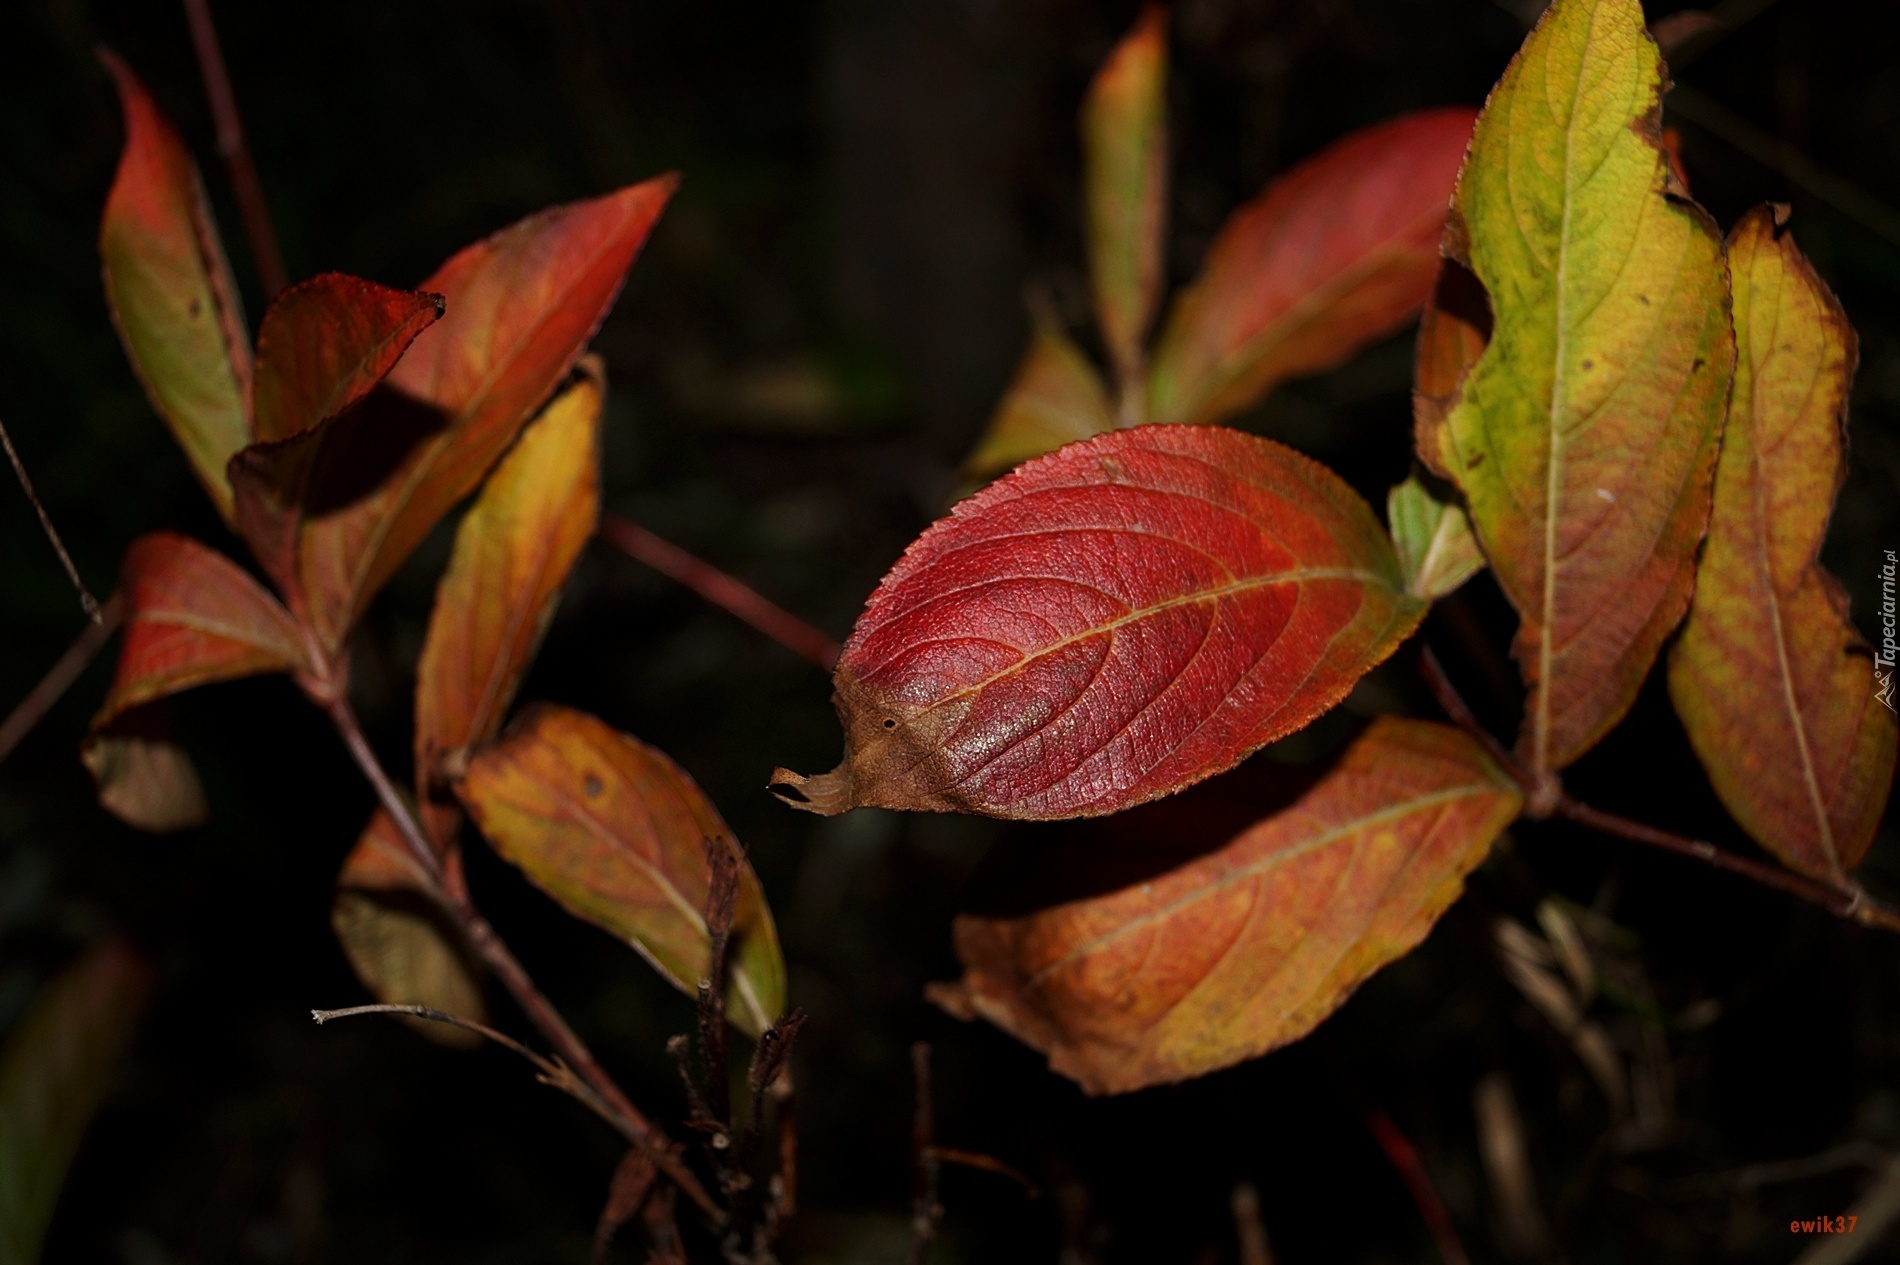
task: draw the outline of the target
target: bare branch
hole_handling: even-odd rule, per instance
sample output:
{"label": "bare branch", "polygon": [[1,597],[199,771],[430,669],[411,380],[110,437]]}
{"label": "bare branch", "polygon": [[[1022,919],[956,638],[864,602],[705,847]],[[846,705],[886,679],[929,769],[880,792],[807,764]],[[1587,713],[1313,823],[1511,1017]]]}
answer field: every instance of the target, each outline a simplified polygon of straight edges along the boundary
{"label": "bare branch", "polygon": [[31,480],[4,424],[0,421],[0,440],[18,481],[39,519],[42,529],[78,594],[84,611],[96,627],[104,623],[100,605],[86,587],[51,518],[37,494]]}
{"label": "bare branch", "polygon": [[91,662],[121,623],[124,601],[116,592],[100,609],[100,618],[87,626],[44,677],[0,724],[0,762],[4,760],[31,731]]}
{"label": "bare branch", "polygon": [[215,123],[219,151],[226,164],[252,256],[267,303],[286,287],[287,277],[269,212],[252,159],[207,0],[182,0],[202,78]]}

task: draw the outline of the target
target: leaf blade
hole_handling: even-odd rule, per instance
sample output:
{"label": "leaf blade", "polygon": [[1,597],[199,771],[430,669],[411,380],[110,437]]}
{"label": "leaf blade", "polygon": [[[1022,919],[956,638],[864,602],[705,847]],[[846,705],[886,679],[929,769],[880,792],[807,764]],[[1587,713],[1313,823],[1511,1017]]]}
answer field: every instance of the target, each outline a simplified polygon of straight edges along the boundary
{"label": "leaf blade", "polygon": [[418,787],[431,836],[439,846],[447,846],[457,813],[431,792],[442,762],[493,738],[551,619],[569,571],[595,530],[599,515],[599,441],[604,392],[603,372],[595,361],[580,380],[548,405],[489,477],[481,493],[459,525],[448,568],[441,579],[418,668],[414,740]]}
{"label": "leaf blade", "polygon": [[1464,107],[1419,112],[1353,133],[1286,172],[1227,219],[1208,252],[1199,278],[1175,300],[1157,343],[1147,385],[1147,419],[1155,422],[1212,423],[1250,406],[1282,381],[1338,365],[1364,345],[1399,328],[1426,300],[1437,264],[1437,245],[1456,174],[1476,113]]}
{"label": "leaf blade", "polygon": [[1158,303],[1161,285],[1167,185],[1166,90],[1167,62],[1165,9],[1151,3],[1094,77],[1081,115],[1087,240],[1097,319],[1123,384],[1138,383],[1143,359],[1142,344]]}
{"label": "leaf blade", "polygon": [[1704,212],[1674,192],[1657,125],[1663,67],[1635,0],[1555,0],[1507,69],[1481,115],[1455,197],[1444,253],[1478,277],[1495,308],[1492,335],[1442,420],[1424,417],[1419,455],[1461,489],[1484,552],[1521,621],[1514,649],[1531,691],[1518,754],[1540,778],[1566,766],[1595,744],[1626,713],[1664,640],[1689,606],[1695,551],[1707,521],[1714,464],[1734,355],[1720,237]]}
{"label": "leaf blade", "polygon": [[127,141],[102,216],[99,241],[109,311],[133,367],[153,405],[185,453],[197,477],[228,524],[233,518],[233,495],[226,478],[226,464],[251,438],[246,405],[251,379],[251,356],[241,305],[196,166],[171,124],[159,111],[136,74],[113,53],[100,50],[121,99]]}
{"label": "leaf blade", "polygon": [[1856,339],[1845,313],[1769,207],[1757,207],[1740,221],[1729,238],[1738,360],[1726,431],[1715,474],[1714,504],[1688,619],[1669,657],[1669,690],[1690,739],[1724,805],[1753,838],[1787,865],[1822,881],[1843,884],[1869,847],[1889,793],[1897,754],[1894,722],[1877,697],[1874,665],[1848,614],[1847,596],[1817,558],[1844,473],[1848,395],[1857,355]]}
{"label": "leaf blade", "polygon": [[829,814],[865,805],[1031,819],[1101,815],[1171,793],[1226,768],[1329,708],[1415,628],[1426,604],[1406,594],[1391,544],[1363,501],[1326,468],[1276,443],[1220,428],[1141,427],[1115,431],[1031,462],[964,502],[915,541],[867,603],[833,676],[847,752],[838,770],[813,779],[778,770],[772,789],[797,806]]}
{"label": "leaf blade", "polygon": [[1260,822],[1215,851],[1148,881],[1021,914],[959,916],[954,933],[966,974],[958,984],[933,988],[931,998],[960,1017],[982,1016],[1050,1057],[1050,1066],[1094,1094],[1118,1093],[1202,1075],[1306,1036],[1374,972],[1413,949],[1462,890],[1463,880],[1522,806],[1521,793],[1468,736],[1445,725],[1385,716],[1372,724],[1316,786],[1287,810]]}
{"label": "leaf blade", "polygon": [[289,439],[344,411],[360,400],[387,375],[416,337],[443,314],[444,302],[441,295],[394,290],[347,274],[326,273],[287,288],[268,306],[260,326],[252,388],[252,411],[256,440],[266,443]]}
{"label": "leaf blade", "polygon": [[1415,470],[1404,482],[1392,488],[1388,496],[1388,522],[1409,594],[1432,601],[1453,591],[1487,565],[1464,510],[1453,497]]}
{"label": "leaf blade", "polygon": [[[476,754],[458,791],[476,825],[501,855],[574,915],[626,941],[677,987],[690,995],[711,964],[704,912],[710,880],[703,844],[710,839],[736,847],[726,826],[694,781],[661,752],[572,709],[539,705],[524,712],[501,742]],[[728,1008],[734,1026],[755,1036],[784,1009],[785,970],[770,912],[755,873],[742,863],[729,958]]]}
{"label": "leaf blade", "polygon": [[987,479],[1069,443],[1109,431],[1116,426],[1108,395],[1099,374],[1065,333],[1047,323],[1041,323],[1000,403],[962,469],[968,479]]}

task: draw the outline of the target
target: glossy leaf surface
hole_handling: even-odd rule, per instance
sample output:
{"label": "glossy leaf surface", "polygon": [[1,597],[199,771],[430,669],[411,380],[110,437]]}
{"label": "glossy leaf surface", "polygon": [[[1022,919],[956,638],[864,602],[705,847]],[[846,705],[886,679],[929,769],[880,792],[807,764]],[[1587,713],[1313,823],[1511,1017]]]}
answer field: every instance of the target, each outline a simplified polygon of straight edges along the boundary
{"label": "glossy leaf surface", "polygon": [[1231,216],[1208,251],[1200,277],[1174,303],[1152,358],[1146,420],[1205,424],[1247,408],[1284,380],[1339,365],[1368,343],[1394,332],[1417,313],[1431,289],[1446,211],[1474,117],[1468,108],[1449,108],[1416,113],[1354,133],[1292,168]]}
{"label": "glossy leaf surface", "polygon": [[1486,565],[1465,511],[1450,493],[1415,471],[1405,482],[1392,488],[1388,497],[1388,524],[1409,594],[1431,601],[1453,591]]}
{"label": "glossy leaf surface", "polygon": [[1869,847],[1889,793],[1895,765],[1896,733],[1893,713],[1877,698],[1873,659],[1850,619],[1847,595],[1817,559],[1844,474],[1848,393],[1857,355],[1856,338],[1844,312],[1768,206],[1744,216],[1729,239],[1738,359],[1728,421],[1715,479],[1714,506],[1688,621],[1671,653],[1668,680],[1677,711],[1719,797],[1754,839],[1788,865],[1823,881],[1842,883]]}
{"label": "glossy leaf surface", "polygon": [[[710,947],[704,915],[711,880],[705,849],[707,839],[734,846],[730,832],[698,786],[664,754],[590,716],[564,708],[538,706],[525,712],[501,742],[476,754],[459,789],[475,824],[498,851],[574,915],[626,940],[674,984],[690,994],[710,966]],[[734,1025],[755,1036],[783,1011],[786,973],[772,919],[756,876],[742,860],[729,957],[728,1013]]]}
{"label": "glossy leaf surface", "polygon": [[[451,925],[428,894],[430,882],[415,863],[389,815],[379,808],[346,858],[337,879],[331,914],[332,929],[358,978],[379,1001],[391,1004],[417,1004],[476,1021],[485,1021],[485,1004],[472,962]],[[477,1033],[417,1018],[412,1028],[434,1041],[457,1048],[472,1048],[482,1042]]]}
{"label": "glossy leaf surface", "polygon": [[824,813],[873,806],[1043,819],[1106,814],[1177,791],[1224,769],[1332,707],[1416,626],[1426,604],[1407,595],[1390,542],[1362,499],[1326,468],[1276,443],[1220,428],[1139,427],[1106,434],[1029,463],[961,504],[916,540],[869,600],[834,672],[835,702],[846,733],[845,762],[833,773],[809,779],[779,770],[773,788],[791,803]]}
{"label": "glossy leaf surface", "polygon": [[100,248],[108,306],[129,358],[157,412],[170,429],[219,512],[230,522],[234,503],[226,475],[227,461],[251,440],[246,408],[251,372],[250,346],[237,292],[195,164],[172,125],[161,115],[141,82],[118,56],[100,53],[118,88],[124,115],[125,145],[100,226]]}
{"label": "glossy leaf surface", "polygon": [[450,564],[441,581],[419,665],[416,697],[415,760],[427,827],[438,845],[444,845],[458,815],[452,805],[439,802],[430,785],[444,758],[457,759],[495,734],[553,613],[569,571],[595,529],[599,514],[599,444],[604,385],[597,362],[584,377],[553,401],[497,467],[459,526]]}
{"label": "glossy leaf surface", "polygon": [[1387,717],[1374,722],[1323,779],[1289,808],[1251,827],[1221,848],[1147,882],[1015,916],[959,916],[954,935],[966,973],[961,983],[932,989],[933,999],[963,1017],[984,1017],[1049,1056],[1051,1067],[1094,1093],[1115,1093],[1196,1077],[1306,1036],[1375,971],[1413,949],[1462,890],[1463,881],[1522,806],[1520,792],[1469,737],[1445,725]]}
{"label": "glossy leaf surface", "polygon": [[1166,90],[1167,65],[1166,13],[1159,5],[1150,5],[1097,73],[1083,107],[1081,119],[1087,239],[1097,315],[1104,339],[1124,381],[1134,381],[1142,362],[1142,344],[1155,311],[1163,279],[1163,250],[1167,181]]}
{"label": "glossy leaf surface", "polygon": [[307,664],[299,634],[288,612],[255,580],[225,556],[189,538],[163,531],[138,538],[128,549],[122,565],[122,585],[127,611],[117,675],[93,727],[97,730],[130,707],[203,684],[267,672],[306,670]]}
{"label": "glossy leaf surface", "polygon": [[68,1170],[87,1127],[108,1094],[115,1067],[131,1037],[150,990],[150,970],[129,944],[115,938],[96,946],[59,974],[35,997],[0,1053],[0,1260],[12,1265],[32,1265],[40,1259],[40,1248]]}
{"label": "glossy leaf surface", "polygon": [[280,524],[272,538],[294,541],[296,586],[309,619],[325,646],[337,647],[373,595],[450,507],[470,493],[573,366],[607,312],[677,181],[669,175],[600,198],[543,211],[455,255],[420,289],[445,296],[446,314],[417,338],[386,380],[395,391],[377,393],[338,420],[286,443],[247,450],[233,476]]}
{"label": "glossy leaf surface", "polygon": [[443,313],[442,298],[432,294],[395,290],[347,274],[328,273],[294,285],[277,296],[264,315],[258,337],[253,394],[253,426],[258,442],[289,439],[355,404],[386,376],[413,340]]}
{"label": "glossy leaf surface", "polygon": [[1066,444],[1114,429],[1115,420],[1109,397],[1098,372],[1071,340],[1058,329],[1046,325],[1039,328],[1004,397],[963,469],[966,477],[984,480]]}
{"label": "glossy leaf surface", "polygon": [[1485,554],[1521,620],[1514,650],[1531,690],[1518,754],[1535,773],[1550,774],[1584,753],[1627,712],[1664,639],[1687,609],[1734,358],[1721,239],[1706,214],[1675,193],[1656,127],[1664,69],[1635,0],[1554,0],[1495,88],[1474,133],[1446,236],[1446,253],[1484,285],[1495,317],[1490,339],[1442,420],[1425,419],[1420,456],[1460,487]]}

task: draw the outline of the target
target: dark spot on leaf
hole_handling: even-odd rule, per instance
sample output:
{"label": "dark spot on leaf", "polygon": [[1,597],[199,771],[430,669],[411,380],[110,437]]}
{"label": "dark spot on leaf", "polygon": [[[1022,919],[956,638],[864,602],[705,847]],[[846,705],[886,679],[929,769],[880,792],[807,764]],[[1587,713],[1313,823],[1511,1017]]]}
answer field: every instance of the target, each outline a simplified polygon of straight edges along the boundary
{"label": "dark spot on leaf", "polygon": [[589,774],[585,777],[583,784],[584,793],[590,798],[599,796],[603,789],[602,781],[597,775]]}
{"label": "dark spot on leaf", "polygon": [[1582,362],[1582,370],[1589,371],[1594,368],[1594,360],[1586,357]]}
{"label": "dark spot on leaf", "polygon": [[1638,294],[1637,298],[1639,303],[1645,306],[1650,306],[1650,299],[1645,295]]}
{"label": "dark spot on leaf", "polygon": [[1705,358],[1697,357],[1694,361],[1692,367],[1692,372],[1698,372],[1703,368],[1706,363]]}
{"label": "dark spot on leaf", "polygon": [[897,720],[890,718],[886,718],[883,722],[883,727],[887,730],[894,729],[897,725]]}
{"label": "dark spot on leaf", "polygon": [[194,319],[198,318],[202,310],[202,302],[198,297],[193,297],[188,305],[187,314],[189,318]]}
{"label": "dark spot on leaf", "polygon": [[1483,452],[1473,452],[1466,460],[1465,464],[1467,469],[1475,469],[1484,462],[1485,456]]}

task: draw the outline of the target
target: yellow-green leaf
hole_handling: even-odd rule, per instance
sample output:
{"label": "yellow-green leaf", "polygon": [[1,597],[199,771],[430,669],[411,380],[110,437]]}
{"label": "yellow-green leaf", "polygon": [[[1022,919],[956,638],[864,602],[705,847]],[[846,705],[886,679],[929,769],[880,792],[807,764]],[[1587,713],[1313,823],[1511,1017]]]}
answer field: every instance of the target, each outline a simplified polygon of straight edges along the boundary
{"label": "yellow-green leaf", "polygon": [[1696,547],[1707,524],[1713,469],[1735,354],[1720,237],[1710,219],[1675,189],[1657,131],[1664,68],[1636,0],[1555,0],[1512,61],[1480,117],[1456,192],[1445,253],[1476,276],[1490,297],[1495,328],[1446,416],[1421,428],[1421,457],[1461,489],[1483,550],[1521,620],[1515,651],[1530,689],[1518,754],[1542,776],[1575,761],[1627,712],[1663,641],[1688,608]]}
{"label": "yellow-green leaf", "polygon": [[[458,788],[476,826],[501,854],[574,915],[624,939],[676,986],[691,994],[710,968],[710,941],[704,915],[712,876],[705,850],[709,843],[737,848],[728,828],[698,786],[664,754],[580,711],[543,705],[526,710],[499,743],[476,754]],[[757,877],[741,857],[728,966],[727,1007],[732,1024],[756,1037],[784,1008],[785,970],[774,925]]]}
{"label": "yellow-green leaf", "polygon": [[1727,428],[1715,477],[1714,505],[1689,617],[1669,659],[1669,689],[1689,737],[1725,806],[1755,840],[1790,866],[1823,881],[1843,883],[1869,847],[1889,794],[1897,754],[1894,713],[1878,699],[1875,663],[1850,619],[1846,593],[1817,560],[1844,471],[1846,411],[1857,341],[1844,312],[1785,230],[1786,208],[1759,207],[1745,216],[1728,241],[1738,358]]}
{"label": "yellow-green leaf", "polygon": [[0,1053],[0,1265],[35,1265],[68,1168],[88,1125],[107,1095],[114,1068],[131,1036],[150,989],[150,969],[129,945],[115,937],[97,946],[67,968],[40,992]]}
{"label": "yellow-green leaf", "polygon": [[233,494],[225,472],[229,459],[251,441],[246,405],[250,388],[251,354],[238,295],[196,167],[170,122],[160,113],[137,76],[116,55],[101,51],[102,59],[115,81],[124,111],[125,145],[100,228],[100,250],[109,309],[129,357],[156,411],[169,427],[226,523],[233,520]]}
{"label": "yellow-green leaf", "polygon": [[977,481],[998,475],[1029,459],[1114,428],[1115,422],[1108,395],[1099,374],[1073,342],[1051,322],[1042,322],[1007,391],[963,469],[964,476]]}
{"label": "yellow-green leaf", "polygon": [[1453,591],[1486,565],[1464,510],[1449,491],[1437,485],[1437,480],[1417,471],[1391,490],[1388,497],[1388,523],[1409,594],[1432,601]]}
{"label": "yellow-green leaf", "polygon": [[1139,381],[1143,341],[1157,306],[1162,280],[1162,245],[1166,207],[1166,12],[1157,5],[1150,5],[1097,73],[1084,104],[1081,123],[1089,255],[1098,322],[1125,389]]}

